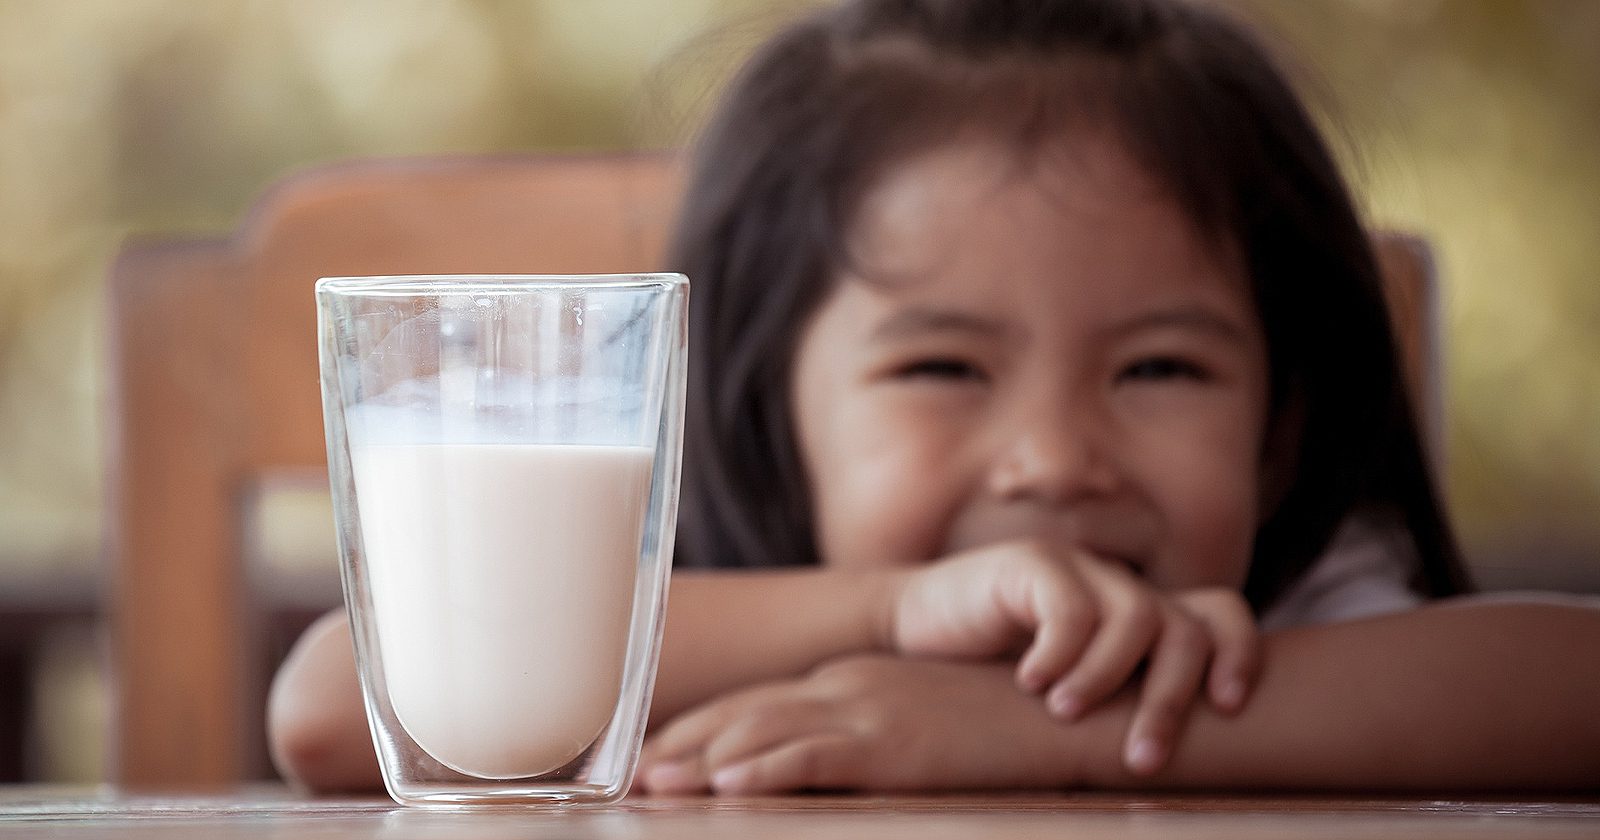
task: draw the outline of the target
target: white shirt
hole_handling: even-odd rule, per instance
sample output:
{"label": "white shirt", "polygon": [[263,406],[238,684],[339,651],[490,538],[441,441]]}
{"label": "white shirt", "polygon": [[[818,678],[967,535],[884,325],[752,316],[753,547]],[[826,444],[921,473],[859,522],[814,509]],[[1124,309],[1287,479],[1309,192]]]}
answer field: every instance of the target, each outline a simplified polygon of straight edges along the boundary
{"label": "white shirt", "polygon": [[1367,523],[1353,520],[1340,527],[1327,551],[1260,618],[1260,628],[1267,632],[1292,627],[1336,622],[1405,611],[1419,606],[1425,599],[1407,586],[1414,564],[1414,553],[1408,538],[1403,533],[1380,530]]}
{"label": "white shirt", "polygon": [[[1351,521],[1338,529],[1328,551],[1260,617],[1259,626],[1265,632],[1294,627],[1337,622],[1400,612],[1420,606],[1427,600],[1407,586],[1415,564],[1414,548],[1402,532],[1380,530],[1364,522]],[[1600,594],[1517,590],[1473,594],[1452,599],[1452,603],[1468,604],[1499,603],[1539,604],[1600,610]]]}

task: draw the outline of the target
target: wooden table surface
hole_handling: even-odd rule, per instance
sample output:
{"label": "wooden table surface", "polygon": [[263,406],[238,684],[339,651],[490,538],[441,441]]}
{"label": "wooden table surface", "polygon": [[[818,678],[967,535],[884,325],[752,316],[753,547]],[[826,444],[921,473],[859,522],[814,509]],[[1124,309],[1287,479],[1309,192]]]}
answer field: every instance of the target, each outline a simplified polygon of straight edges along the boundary
{"label": "wooden table surface", "polygon": [[404,809],[385,799],[306,799],[278,787],[247,788],[227,795],[133,795],[100,788],[0,787],[0,837],[92,837],[325,838],[362,837],[449,838],[559,838],[563,840],[654,838],[670,840],[879,838],[964,838],[1165,838],[1246,840],[1261,838],[1600,838],[1600,797],[1548,799],[1170,795],[1085,793],[933,796],[815,796],[734,799],[638,797],[613,807],[554,811],[527,809],[465,812]]}

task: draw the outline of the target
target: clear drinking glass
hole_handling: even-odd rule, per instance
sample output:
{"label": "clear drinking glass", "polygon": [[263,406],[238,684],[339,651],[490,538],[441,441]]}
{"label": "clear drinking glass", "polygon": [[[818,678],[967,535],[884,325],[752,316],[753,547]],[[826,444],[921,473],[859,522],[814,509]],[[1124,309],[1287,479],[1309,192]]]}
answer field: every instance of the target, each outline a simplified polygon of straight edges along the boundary
{"label": "clear drinking glass", "polygon": [[685,369],[687,279],[675,274],[579,276],[440,276],[324,278],[316,284],[324,413],[343,582],[367,713],[388,791],[401,804],[611,803],[625,794],[637,763],[658,656],[677,507]]}

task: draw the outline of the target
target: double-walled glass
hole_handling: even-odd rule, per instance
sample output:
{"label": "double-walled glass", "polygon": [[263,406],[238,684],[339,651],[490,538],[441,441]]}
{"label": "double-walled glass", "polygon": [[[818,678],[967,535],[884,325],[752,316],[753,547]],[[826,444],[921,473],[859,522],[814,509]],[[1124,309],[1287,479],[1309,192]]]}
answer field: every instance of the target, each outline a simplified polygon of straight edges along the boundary
{"label": "double-walled glass", "polygon": [[625,794],[637,763],[658,656],[677,505],[686,351],[687,280],[679,274],[581,276],[442,276],[325,278],[316,283],[324,413],[343,582],[367,714],[388,790],[399,803],[427,805],[610,802]]}

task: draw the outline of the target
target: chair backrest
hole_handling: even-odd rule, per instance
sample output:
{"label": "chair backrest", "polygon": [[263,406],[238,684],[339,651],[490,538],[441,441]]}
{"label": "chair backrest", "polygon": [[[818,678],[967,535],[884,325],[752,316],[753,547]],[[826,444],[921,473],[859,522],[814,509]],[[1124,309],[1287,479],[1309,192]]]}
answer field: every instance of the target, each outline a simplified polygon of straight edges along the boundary
{"label": "chair backrest", "polygon": [[432,273],[600,273],[656,270],[677,191],[675,158],[661,155],[390,160],[341,164],[301,174],[268,191],[233,238],[217,241],[130,244],[122,250],[110,274],[109,378],[112,412],[108,550],[114,635],[113,773],[120,784],[149,787],[224,783],[251,775],[259,764],[260,653],[254,640],[260,619],[247,601],[242,555],[242,499],[260,473],[285,468],[325,469],[312,283],[320,276]]}
{"label": "chair backrest", "polygon": [[[223,240],[133,243],[123,249],[110,274],[109,379],[111,405],[109,554],[115,683],[112,766],[116,782],[133,787],[190,787],[234,782],[255,774],[261,765],[261,605],[253,603],[244,568],[244,509],[253,487],[267,472],[325,469],[312,283],[320,276],[437,273],[587,273],[656,270],[679,188],[676,159],[660,155],[423,159],[342,164],[301,174],[268,191],[233,237]],[[1386,236],[1379,241],[1410,373],[1421,394],[1434,394],[1433,267],[1419,239]]]}
{"label": "chair backrest", "polygon": [[1391,320],[1394,326],[1403,371],[1427,452],[1436,475],[1443,475],[1444,412],[1442,387],[1441,306],[1437,268],[1430,245],[1420,236],[1393,232],[1378,233],[1375,239]]}

